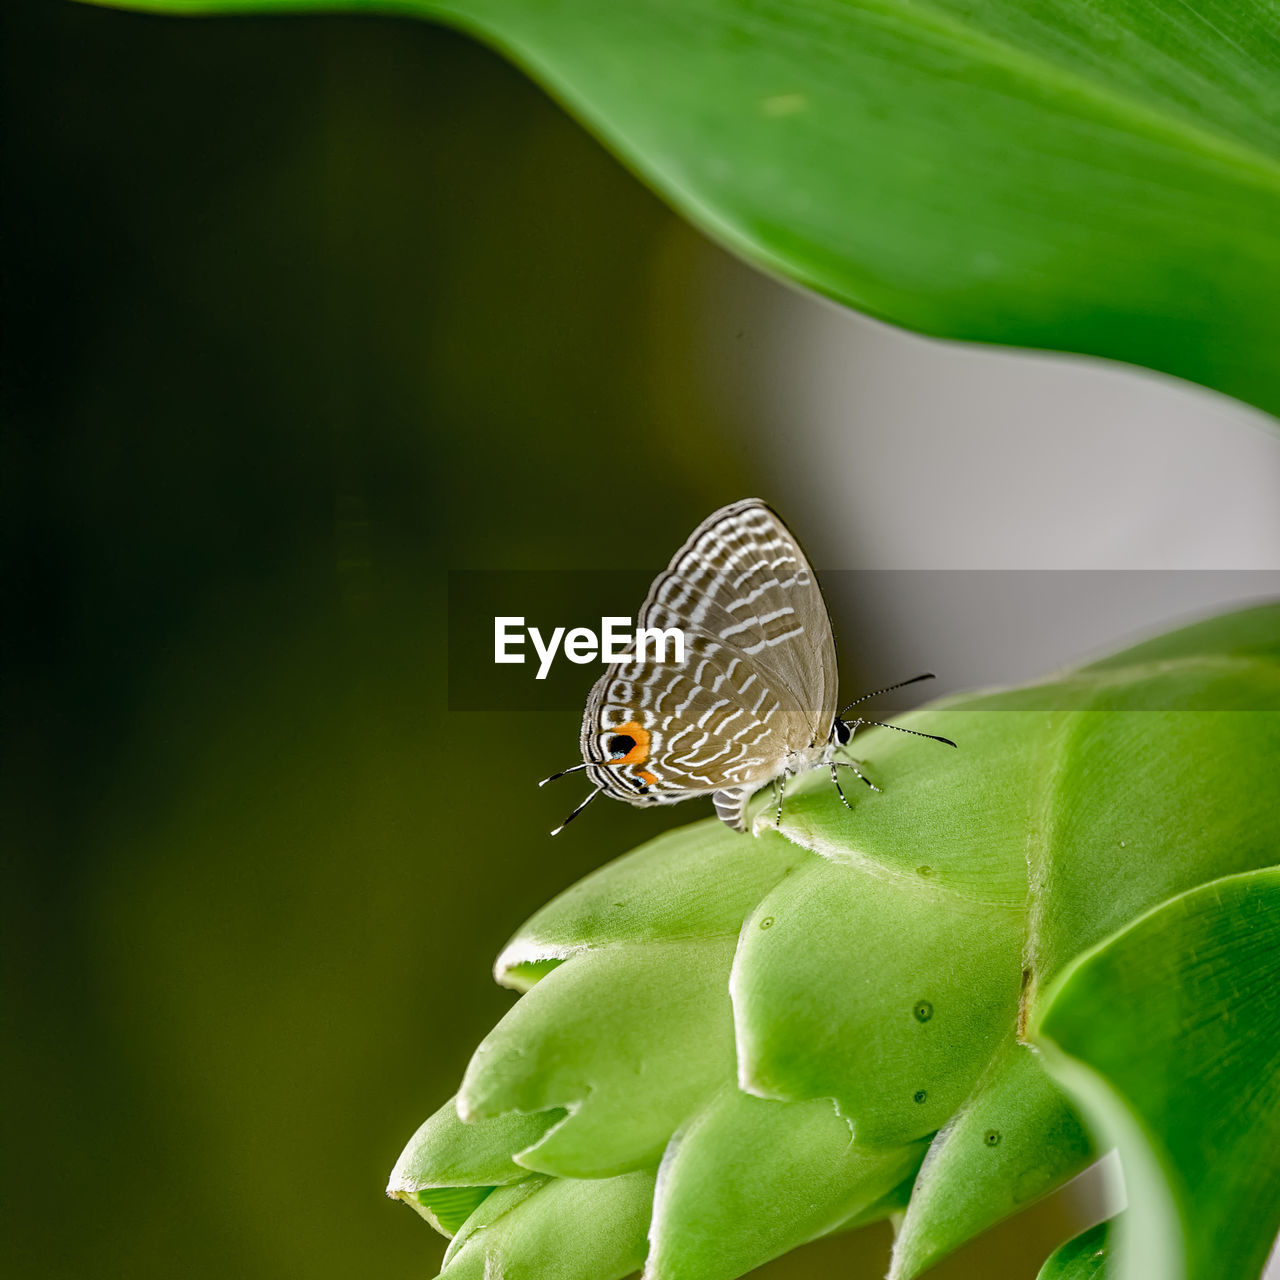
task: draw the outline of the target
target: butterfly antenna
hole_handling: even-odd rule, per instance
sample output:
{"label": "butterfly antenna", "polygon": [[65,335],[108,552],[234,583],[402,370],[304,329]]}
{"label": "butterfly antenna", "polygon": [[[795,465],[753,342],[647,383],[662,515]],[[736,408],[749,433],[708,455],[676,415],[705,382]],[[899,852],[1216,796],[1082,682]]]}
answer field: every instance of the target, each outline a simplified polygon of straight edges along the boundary
{"label": "butterfly antenna", "polygon": [[849,709],[875,697],[918,682],[936,678],[935,673],[927,672],[922,674],[863,695],[846,706],[838,714],[838,718],[842,718]]}
{"label": "butterfly antenna", "polygon": [[930,734],[889,723],[858,719],[850,723],[854,725],[865,725],[885,728],[933,740],[954,747],[958,746],[953,740],[942,736]]}
{"label": "butterfly antenna", "polygon": [[561,825],[554,829],[550,834],[554,836],[558,834],[575,818],[603,791],[604,787],[598,787],[578,806],[565,818]]}
{"label": "butterfly antenna", "polygon": [[537,783],[540,788],[548,783],[559,779],[570,774],[587,768],[587,763],[585,762],[570,767],[562,771],[553,774]]}

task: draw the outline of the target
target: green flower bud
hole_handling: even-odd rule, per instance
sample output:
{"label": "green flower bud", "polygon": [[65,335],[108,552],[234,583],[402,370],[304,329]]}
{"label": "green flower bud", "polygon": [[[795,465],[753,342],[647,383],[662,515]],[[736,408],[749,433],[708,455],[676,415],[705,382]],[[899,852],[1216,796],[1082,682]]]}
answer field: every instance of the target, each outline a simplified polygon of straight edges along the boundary
{"label": "green flower bud", "polygon": [[1280,874],[1275,772],[1280,756],[1280,607],[1265,607],[1211,620],[1038,685],[947,700],[918,710],[901,723],[957,740],[960,751],[933,754],[905,735],[873,729],[849,745],[883,791],[860,793],[851,811],[816,770],[790,786],[780,830],[766,794],[757,800],[748,837],[708,820],[663,836],[589,876],[533,916],[501,954],[496,977],[524,994],[475,1052],[456,1099],[423,1126],[396,1167],[390,1188],[452,1239],[442,1277],[620,1280],[644,1264],[647,1280],[730,1280],[813,1238],[894,1215],[898,1228],[891,1277],[910,1280],[984,1229],[1077,1174],[1101,1148],[1120,1147],[1132,1205],[1112,1229],[1066,1245],[1045,1268],[1063,1276],[1113,1253],[1125,1278],[1159,1255],[1168,1277],[1257,1276],[1280,1219],[1280,1171],[1267,1154],[1280,1138]]}

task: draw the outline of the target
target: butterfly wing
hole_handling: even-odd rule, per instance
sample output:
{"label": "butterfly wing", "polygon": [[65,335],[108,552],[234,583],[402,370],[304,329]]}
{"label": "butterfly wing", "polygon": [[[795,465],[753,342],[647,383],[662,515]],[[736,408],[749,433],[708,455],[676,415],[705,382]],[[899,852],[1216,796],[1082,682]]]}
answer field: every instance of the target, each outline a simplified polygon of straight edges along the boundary
{"label": "butterfly wing", "polygon": [[796,540],[777,515],[759,499],[747,499],[719,510],[700,525],[654,584],[640,613],[640,626],[673,627],[708,634],[741,651],[767,677],[771,686],[786,689],[807,719],[810,741],[825,740],[835,716],[838,696],[835,646],[828,611],[812,570]]}
{"label": "butterfly wing", "polygon": [[[703,634],[687,634],[684,663],[631,662],[613,666],[594,686],[584,717],[582,747],[590,778],[611,794],[641,804],[671,803],[721,789],[760,784],[778,772],[775,763],[786,755],[786,726],[802,722],[801,712],[786,691],[773,690],[741,656]],[[627,749],[620,756],[610,748],[615,742]]]}
{"label": "butterfly wing", "polygon": [[677,627],[686,637],[683,663],[628,659],[610,667],[592,689],[583,720],[581,744],[590,777],[611,794],[638,804],[663,804],[722,790],[752,790],[781,773],[788,752],[826,741],[836,710],[836,658],[828,613],[810,566],[790,532],[765,504],[753,498],[723,508],[702,523],[655,581],[639,613],[638,627],[666,631]]}

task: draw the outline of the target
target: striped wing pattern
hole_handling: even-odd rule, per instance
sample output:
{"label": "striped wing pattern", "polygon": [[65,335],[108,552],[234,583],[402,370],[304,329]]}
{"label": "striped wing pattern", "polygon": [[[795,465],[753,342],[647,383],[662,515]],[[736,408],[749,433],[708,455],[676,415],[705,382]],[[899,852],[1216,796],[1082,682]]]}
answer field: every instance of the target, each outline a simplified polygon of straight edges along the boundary
{"label": "striped wing pattern", "polygon": [[750,498],[722,509],[703,522],[653,584],[637,618],[639,628],[681,629],[686,637],[684,663],[629,660],[611,666],[591,690],[580,741],[589,776],[608,793],[636,804],[667,804],[721,790],[746,795],[783,772],[789,754],[827,741],[836,712],[837,680],[834,640],[826,607],[809,564],[789,530],[763,502]]}

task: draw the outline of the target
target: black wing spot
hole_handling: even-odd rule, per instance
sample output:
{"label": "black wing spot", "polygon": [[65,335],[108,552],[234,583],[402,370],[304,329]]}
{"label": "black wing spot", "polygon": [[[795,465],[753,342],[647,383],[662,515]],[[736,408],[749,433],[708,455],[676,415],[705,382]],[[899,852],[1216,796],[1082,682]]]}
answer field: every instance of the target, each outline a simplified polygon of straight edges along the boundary
{"label": "black wing spot", "polygon": [[607,746],[611,756],[617,758],[625,757],[636,745],[635,739],[628,735],[619,734],[610,738]]}

